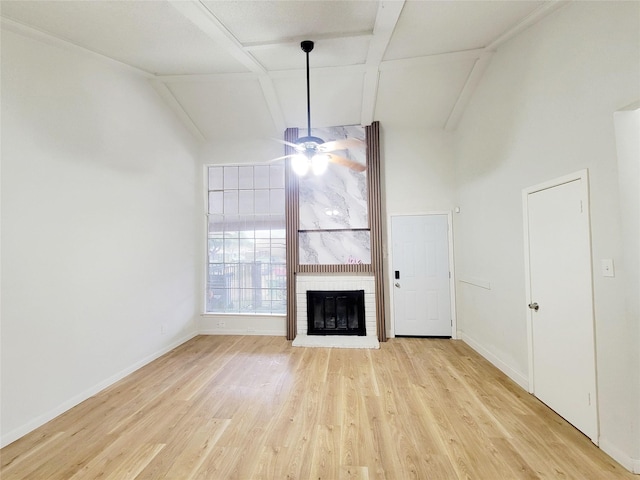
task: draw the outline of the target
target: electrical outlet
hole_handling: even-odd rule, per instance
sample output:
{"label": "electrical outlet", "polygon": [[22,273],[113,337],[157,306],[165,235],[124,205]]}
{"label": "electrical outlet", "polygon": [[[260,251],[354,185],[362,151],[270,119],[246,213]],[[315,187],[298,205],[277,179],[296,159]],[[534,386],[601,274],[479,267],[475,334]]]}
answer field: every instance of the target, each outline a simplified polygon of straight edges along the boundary
{"label": "electrical outlet", "polygon": [[225,328],[226,326],[226,322],[222,321],[219,321],[217,324],[217,326],[221,328]]}
{"label": "electrical outlet", "polygon": [[613,263],[613,259],[603,259],[601,260],[602,272],[602,276],[607,277],[615,277],[614,267]]}

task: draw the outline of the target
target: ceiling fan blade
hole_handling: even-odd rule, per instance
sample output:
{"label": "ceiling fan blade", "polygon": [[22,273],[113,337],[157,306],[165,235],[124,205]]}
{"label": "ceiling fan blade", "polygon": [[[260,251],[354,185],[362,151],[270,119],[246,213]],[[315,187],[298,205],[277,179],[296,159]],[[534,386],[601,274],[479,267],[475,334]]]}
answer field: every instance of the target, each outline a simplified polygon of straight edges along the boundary
{"label": "ceiling fan blade", "polygon": [[345,166],[355,171],[362,172],[366,170],[366,166],[354,161],[338,155],[332,154],[327,154],[330,162],[335,163],[342,166]]}
{"label": "ceiling fan blade", "polygon": [[268,163],[272,163],[276,162],[280,160],[284,160],[292,157],[297,155],[299,154],[290,154],[292,155],[287,155],[271,159]]}
{"label": "ceiling fan blade", "polygon": [[347,138],[338,140],[325,142],[319,146],[319,150],[324,152],[328,152],[340,150],[345,150],[353,148],[361,148],[365,146],[365,143],[361,140],[354,138]]}
{"label": "ceiling fan blade", "polygon": [[295,149],[298,150],[300,149],[300,145],[295,143],[289,142],[288,141],[276,138],[273,138],[273,140]]}

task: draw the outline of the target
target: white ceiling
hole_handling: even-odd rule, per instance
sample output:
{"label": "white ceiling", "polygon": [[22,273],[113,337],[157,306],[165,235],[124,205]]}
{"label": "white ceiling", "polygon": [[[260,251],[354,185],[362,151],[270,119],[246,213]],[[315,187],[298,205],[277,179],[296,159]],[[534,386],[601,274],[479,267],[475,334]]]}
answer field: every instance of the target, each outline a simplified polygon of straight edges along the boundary
{"label": "white ceiling", "polygon": [[231,1],[185,0],[53,1],[1,0],[0,5],[4,27],[98,54],[144,72],[186,125],[200,140],[212,142],[245,138],[249,131],[254,138],[281,137],[285,127],[306,127],[305,53],[300,49],[300,40],[312,39],[316,46],[310,54],[311,74],[311,121],[313,127],[366,124],[376,121],[429,128],[455,129],[464,108],[494,49],[565,2],[554,1],[461,1],[373,0],[273,1]]}

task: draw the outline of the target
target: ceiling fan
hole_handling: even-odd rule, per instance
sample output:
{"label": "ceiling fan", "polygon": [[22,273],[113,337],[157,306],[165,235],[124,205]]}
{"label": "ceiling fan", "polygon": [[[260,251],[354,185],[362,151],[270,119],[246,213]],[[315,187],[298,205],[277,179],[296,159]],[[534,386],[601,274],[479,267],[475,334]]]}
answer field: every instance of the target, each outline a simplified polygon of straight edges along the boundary
{"label": "ceiling fan", "polygon": [[325,171],[329,162],[344,166],[358,172],[365,171],[367,166],[332,152],[365,146],[363,141],[353,138],[348,138],[325,142],[322,138],[311,136],[309,55],[314,47],[314,42],[309,40],[301,41],[301,48],[306,54],[307,117],[307,136],[299,137],[295,143],[284,141],[282,142],[294,149],[296,153],[277,158],[276,160],[291,158],[293,170],[300,176],[305,175],[310,168],[314,174],[319,175]]}

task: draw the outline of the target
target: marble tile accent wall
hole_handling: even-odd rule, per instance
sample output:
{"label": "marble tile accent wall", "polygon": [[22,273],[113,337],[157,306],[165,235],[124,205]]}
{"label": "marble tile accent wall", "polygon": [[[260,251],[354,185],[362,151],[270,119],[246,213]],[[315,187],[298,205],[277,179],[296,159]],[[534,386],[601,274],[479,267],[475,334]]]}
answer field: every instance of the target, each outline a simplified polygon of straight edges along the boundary
{"label": "marble tile accent wall", "polygon": [[[326,264],[371,263],[371,249],[368,213],[368,197],[366,172],[358,172],[346,167],[330,163],[326,172],[321,176],[308,175],[299,180],[299,230],[299,254],[300,264]],[[356,138],[363,141],[363,148],[353,148],[335,153],[366,165],[365,130],[359,126],[344,126],[319,129],[312,129],[312,134],[328,141],[350,138]],[[318,232],[318,230],[341,230],[337,231]]]}
{"label": "marble tile accent wall", "polygon": [[[330,163],[326,172],[319,176],[308,174],[299,180],[300,230],[314,230],[360,228],[369,228],[367,201],[368,196],[366,172],[357,172],[344,166]],[[357,126],[351,127],[334,127],[323,129],[312,129],[312,135],[317,136],[327,141],[349,138],[357,138],[364,142],[365,138],[364,128]],[[360,163],[366,166],[366,148],[363,143],[363,148],[353,148],[335,153]]]}
{"label": "marble tile accent wall", "polygon": [[370,231],[359,231],[315,232],[299,232],[299,261],[300,265],[311,264],[327,265],[338,264],[356,264],[360,263],[367,264],[371,263]]}

